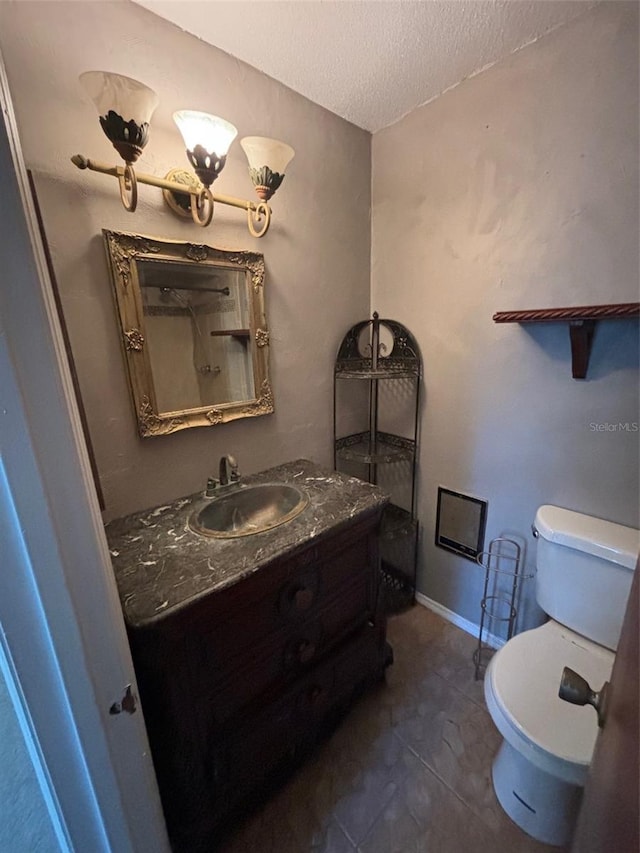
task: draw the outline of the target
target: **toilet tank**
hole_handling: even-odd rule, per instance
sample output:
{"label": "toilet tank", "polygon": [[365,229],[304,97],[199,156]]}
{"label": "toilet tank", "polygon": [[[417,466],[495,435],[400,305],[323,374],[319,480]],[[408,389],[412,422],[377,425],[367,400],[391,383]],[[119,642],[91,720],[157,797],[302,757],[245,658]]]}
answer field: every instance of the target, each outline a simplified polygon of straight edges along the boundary
{"label": "toilet tank", "polygon": [[593,641],[615,651],[618,643],[628,597],[640,547],[640,531],[635,529],[551,505],[544,505],[538,509],[534,524],[537,535],[537,552],[536,597],[540,606],[551,618]]}

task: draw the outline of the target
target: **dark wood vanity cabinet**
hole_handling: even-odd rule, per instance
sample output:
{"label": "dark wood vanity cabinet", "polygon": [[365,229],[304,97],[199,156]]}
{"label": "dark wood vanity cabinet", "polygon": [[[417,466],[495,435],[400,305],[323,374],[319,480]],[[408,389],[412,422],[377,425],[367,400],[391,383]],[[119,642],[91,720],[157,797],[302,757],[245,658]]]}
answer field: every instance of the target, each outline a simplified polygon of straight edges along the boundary
{"label": "dark wood vanity cabinet", "polygon": [[257,793],[281,779],[313,746],[364,688],[381,678],[390,653],[385,641],[385,622],[379,605],[378,574],[378,531],[384,500],[354,520],[334,524],[334,530],[313,538],[237,580],[163,616],[128,628],[140,692],[165,813],[175,851],[215,850],[216,838]]}

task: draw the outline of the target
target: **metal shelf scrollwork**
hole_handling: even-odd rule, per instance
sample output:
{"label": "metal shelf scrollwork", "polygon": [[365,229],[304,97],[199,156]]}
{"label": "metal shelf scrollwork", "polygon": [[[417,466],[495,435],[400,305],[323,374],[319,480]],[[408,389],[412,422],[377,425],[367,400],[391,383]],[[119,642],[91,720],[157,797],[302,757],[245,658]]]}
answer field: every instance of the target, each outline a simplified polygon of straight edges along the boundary
{"label": "metal shelf scrollwork", "polygon": [[[414,601],[417,557],[418,524],[415,512],[417,446],[421,359],[417,342],[406,327],[394,320],[382,319],[374,311],[372,318],[357,323],[349,329],[339,348],[334,368],[334,467],[340,465],[368,482],[381,485],[392,495],[384,514],[381,529],[381,573],[386,609],[391,612],[403,609]],[[368,384],[368,430],[339,436],[337,412],[338,406],[338,386],[350,379]],[[378,430],[378,414],[387,393],[394,393],[394,402],[401,400],[408,404],[402,424],[388,406],[385,414],[385,426],[398,427],[399,434]],[[413,422],[409,423],[411,407],[414,407]]]}

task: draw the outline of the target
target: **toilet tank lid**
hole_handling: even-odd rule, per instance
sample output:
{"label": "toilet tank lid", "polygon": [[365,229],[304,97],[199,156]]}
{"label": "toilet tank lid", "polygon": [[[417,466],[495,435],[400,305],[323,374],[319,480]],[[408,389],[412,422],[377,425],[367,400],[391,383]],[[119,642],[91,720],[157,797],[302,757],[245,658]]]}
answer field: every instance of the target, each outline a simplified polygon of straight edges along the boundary
{"label": "toilet tank lid", "polygon": [[562,508],[550,505],[543,505],[538,509],[535,520],[535,527],[540,535],[548,541],[588,553],[632,570],[635,568],[640,548],[640,532],[636,529]]}

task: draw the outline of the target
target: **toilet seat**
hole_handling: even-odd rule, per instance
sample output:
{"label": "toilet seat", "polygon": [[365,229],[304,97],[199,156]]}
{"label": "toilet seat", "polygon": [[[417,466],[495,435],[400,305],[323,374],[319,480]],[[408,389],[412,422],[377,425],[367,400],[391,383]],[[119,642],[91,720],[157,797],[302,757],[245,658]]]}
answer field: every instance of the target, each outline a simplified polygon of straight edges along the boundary
{"label": "toilet seat", "polygon": [[485,697],[489,711],[499,731],[508,743],[541,770],[572,784],[584,785],[598,731],[596,711],[588,706],[576,706],[559,699],[558,692],[563,668],[567,665],[581,675],[598,691],[610,676],[615,654],[551,620],[540,627],[516,635],[493,656],[485,675]]}

